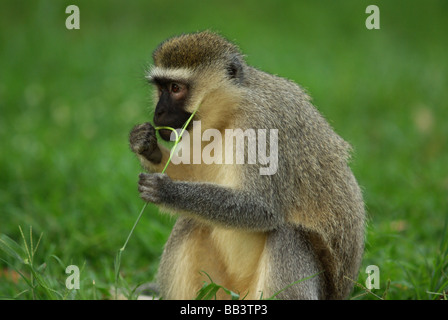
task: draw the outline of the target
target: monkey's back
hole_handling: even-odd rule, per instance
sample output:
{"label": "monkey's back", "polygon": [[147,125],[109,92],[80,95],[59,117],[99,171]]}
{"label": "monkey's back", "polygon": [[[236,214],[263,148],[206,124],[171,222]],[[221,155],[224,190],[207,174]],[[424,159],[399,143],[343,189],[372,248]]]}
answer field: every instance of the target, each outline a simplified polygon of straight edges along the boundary
{"label": "monkey's back", "polygon": [[325,297],[336,299],[347,298],[354,283],[346,278],[356,281],[364,247],[364,233],[365,213],[361,190],[348,164],[351,149],[349,144],[336,134],[329,124],[311,103],[309,97],[301,87],[291,81],[249,67],[246,71],[250,74],[244,84],[247,96],[241,107],[248,122],[239,124],[243,128],[278,129],[278,170],[273,176],[256,176],[257,170],[246,168],[261,185],[260,192],[268,195],[277,195],[282,213],[289,226],[300,228],[300,236],[307,238],[325,271],[323,276],[326,280]]}

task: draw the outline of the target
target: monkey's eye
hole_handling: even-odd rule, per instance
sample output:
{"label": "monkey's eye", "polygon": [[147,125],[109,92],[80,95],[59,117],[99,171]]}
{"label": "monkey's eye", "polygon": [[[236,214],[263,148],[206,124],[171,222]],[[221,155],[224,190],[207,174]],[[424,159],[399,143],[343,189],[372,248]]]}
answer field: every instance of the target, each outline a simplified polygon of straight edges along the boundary
{"label": "monkey's eye", "polygon": [[172,83],[171,86],[171,92],[174,93],[179,93],[181,91],[181,87],[177,84],[176,83]]}

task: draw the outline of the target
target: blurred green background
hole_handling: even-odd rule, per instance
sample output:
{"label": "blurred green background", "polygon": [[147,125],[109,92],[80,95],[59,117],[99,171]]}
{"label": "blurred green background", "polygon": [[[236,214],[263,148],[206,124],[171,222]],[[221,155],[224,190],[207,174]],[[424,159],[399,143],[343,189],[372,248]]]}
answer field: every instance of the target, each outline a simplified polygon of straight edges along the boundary
{"label": "blurred green background", "polygon": [[[113,285],[115,253],[123,244],[143,204],[137,193],[137,182],[140,165],[128,147],[128,131],[136,124],[151,120],[152,106],[151,91],[144,79],[144,72],[151,63],[151,52],[162,40],[177,34],[207,29],[219,32],[240,46],[249,63],[263,70],[292,79],[308,90],[315,104],[342,137],[354,146],[352,169],[363,188],[369,217],[365,256],[358,281],[364,285],[366,265],[378,265],[381,272],[381,288],[376,291],[381,296],[390,280],[387,297],[393,299],[433,299],[439,296],[428,292],[441,291],[448,278],[445,227],[448,214],[448,40],[448,1],[262,1],[50,1],[6,1],[0,4],[0,232],[22,244],[18,226],[22,227],[27,236],[30,225],[36,237],[44,233],[35,257],[45,266],[47,275],[63,288],[66,274],[51,256],[56,256],[65,264],[83,266],[81,286],[91,288],[93,281],[107,299],[107,288]],[[149,206],[122,256],[122,276],[131,287],[154,279],[161,252],[175,218],[158,213],[157,207]],[[22,266],[0,250],[0,298],[12,298],[27,288],[13,270]],[[365,28],[366,6],[374,3],[380,7],[380,30],[369,30]],[[67,30],[65,7],[74,3],[80,8],[80,30]],[[353,298],[364,290],[354,289]],[[19,298],[32,298],[26,291]]]}

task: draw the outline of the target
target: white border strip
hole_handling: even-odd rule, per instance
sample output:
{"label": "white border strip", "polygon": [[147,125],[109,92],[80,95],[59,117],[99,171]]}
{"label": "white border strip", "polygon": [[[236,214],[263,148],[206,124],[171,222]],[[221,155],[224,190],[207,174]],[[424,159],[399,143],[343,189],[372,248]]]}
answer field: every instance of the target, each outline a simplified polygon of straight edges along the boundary
{"label": "white border strip", "polygon": [[169,68],[165,68],[153,66],[149,71],[146,76],[146,80],[151,80],[155,78],[163,78],[179,80],[183,80],[187,81],[187,80],[191,79],[193,73],[191,69],[183,68],[177,68],[173,69]]}

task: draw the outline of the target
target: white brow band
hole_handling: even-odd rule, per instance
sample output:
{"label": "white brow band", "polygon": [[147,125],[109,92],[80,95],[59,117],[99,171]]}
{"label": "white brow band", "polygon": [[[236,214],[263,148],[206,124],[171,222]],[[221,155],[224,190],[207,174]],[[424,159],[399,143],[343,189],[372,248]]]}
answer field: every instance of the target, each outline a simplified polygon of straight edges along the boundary
{"label": "white brow band", "polygon": [[191,69],[183,68],[174,68],[176,69],[157,67],[153,66],[151,68],[146,76],[146,79],[151,80],[155,78],[164,78],[169,79],[184,80],[186,81],[192,78],[192,71]]}

